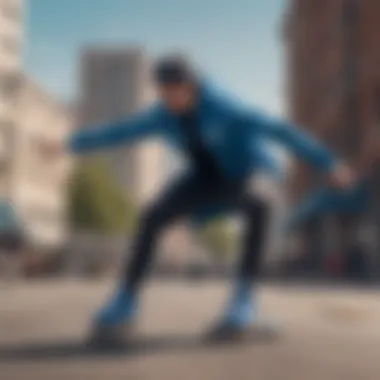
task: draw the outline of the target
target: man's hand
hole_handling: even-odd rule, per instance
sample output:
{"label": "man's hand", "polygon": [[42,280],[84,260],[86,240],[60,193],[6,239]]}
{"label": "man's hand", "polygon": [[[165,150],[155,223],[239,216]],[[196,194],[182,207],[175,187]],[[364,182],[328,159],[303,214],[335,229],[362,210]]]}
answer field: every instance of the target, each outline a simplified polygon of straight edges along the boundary
{"label": "man's hand", "polygon": [[357,179],[352,169],[348,166],[344,164],[337,164],[332,170],[330,173],[329,178],[330,184],[335,188],[343,190],[346,190],[352,187],[355,183]]}

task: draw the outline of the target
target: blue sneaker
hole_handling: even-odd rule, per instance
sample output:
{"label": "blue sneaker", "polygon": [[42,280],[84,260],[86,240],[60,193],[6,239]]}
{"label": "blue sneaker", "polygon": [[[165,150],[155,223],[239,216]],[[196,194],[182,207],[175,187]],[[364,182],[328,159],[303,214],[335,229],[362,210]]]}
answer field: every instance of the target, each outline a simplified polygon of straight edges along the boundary
{"label": "blue sneaker", "polygon": [[229,303],[225,314],[219,323],[210,330],[206,335],[206,341],[217,342],[241,341],[250,338],[273,338],[277,336],[279,331],[276,325],[267,321],[260,321],[257,317],[257,309],[256,305],[257,301],[252,284],[248,282],[239,282],[235,288],[231,299]]}
{"label": "blue sneaker", "polygon": [[136,315],[138,310],[136,297],[126,290],[122,289],[118,289],[116,293],[106,304],[98,313],[95,317],[95,324],[103,326],[114,326],[127,324],[132,322]]}
{"label": "blue sneaker", "polygon": [[115,294],[98,313],[95,317],[91,333],[89,339],[89,343],[91,346],[104,348],[115,347],[121,347],[130,339],[134,328],[135,317],[138,310],[136,298],[129,292],[123,289],[119,289]]}
{"label": "blue sneaker", "polygon": [[250,326],[253,322],[255,317],[256,311],[256,299],[253,290],[253,286],[251,283],[244,281],[240,281],[236,286],[233,293],[232,297],[229,303],[224,317],[222,320],[226,325],[234,326],[242,328],[246,328]]}

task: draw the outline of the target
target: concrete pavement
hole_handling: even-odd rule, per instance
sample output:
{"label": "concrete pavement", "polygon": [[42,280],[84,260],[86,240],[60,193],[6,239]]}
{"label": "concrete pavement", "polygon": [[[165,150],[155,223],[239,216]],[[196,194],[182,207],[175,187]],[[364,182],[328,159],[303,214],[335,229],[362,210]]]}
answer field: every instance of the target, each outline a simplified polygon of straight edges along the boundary
{"label": "concrete pavement", "polygon": [[380,292],[310,289],[298,287],[266,287],[262,289],[263,315],[279,317],[284,327],[284,337],[276,342],[257,342],[236,346],[205,347],[196,338],[204,328],[210,325],[221,308],[228,292],[226,285],[218,282],[178,283],[151,283],[145,291],[142,307],[141,332],[141,341],[130,349],[120,352],[91,352],[84,345],[90,314],[102,301],[113,285],[107,281],[44,281],[8,285],[0,283],[0,379],[9,380],[97,379],[150,380],[223,379],[294,380],[380,380]]}

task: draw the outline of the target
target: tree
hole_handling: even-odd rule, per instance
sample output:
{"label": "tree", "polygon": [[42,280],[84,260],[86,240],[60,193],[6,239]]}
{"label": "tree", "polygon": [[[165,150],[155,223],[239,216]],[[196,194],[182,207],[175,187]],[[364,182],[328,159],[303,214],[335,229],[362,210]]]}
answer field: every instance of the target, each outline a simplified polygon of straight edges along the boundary
{"label": "tree", "polygon": [[130,197],[121,190],[114,179],[108,167],[104,161],[99,159],[92,159],[82,161],[74,172],[71,183],[69,198],[69,212],[71,225],[74,229],[107,234],[130,231],[134,225],[136,217],[136,208]]}
{"label": "tree", "polygon": [[201,238],[205,246],[215,255],[220,259],[225,260],[235,250],[237,243],[236,238],[236,234],[233,228],[229,222],[226,218],[218,218],[205,225],[201,232]]}

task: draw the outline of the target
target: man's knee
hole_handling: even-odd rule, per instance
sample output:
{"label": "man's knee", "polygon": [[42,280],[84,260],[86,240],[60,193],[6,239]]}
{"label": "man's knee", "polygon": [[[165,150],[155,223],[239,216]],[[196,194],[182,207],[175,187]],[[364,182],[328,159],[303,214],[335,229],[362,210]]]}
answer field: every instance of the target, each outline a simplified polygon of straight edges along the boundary
{"label": "man's knee", "polygon": [[140,228],[147,233],[154,233],[164,227],[167,221],[165,210],[158,206],[154,205],[144,210],[141,214],[140,221]]}
{"label": "man's knee", "polygon": [[270,203],[265,200],[256,199],[252,199],[247,202],[246,207],[246,212],[250,218],[254,218],[255,220],[259,220],[262,222],[266,222],[269,216],[270,208]]}

